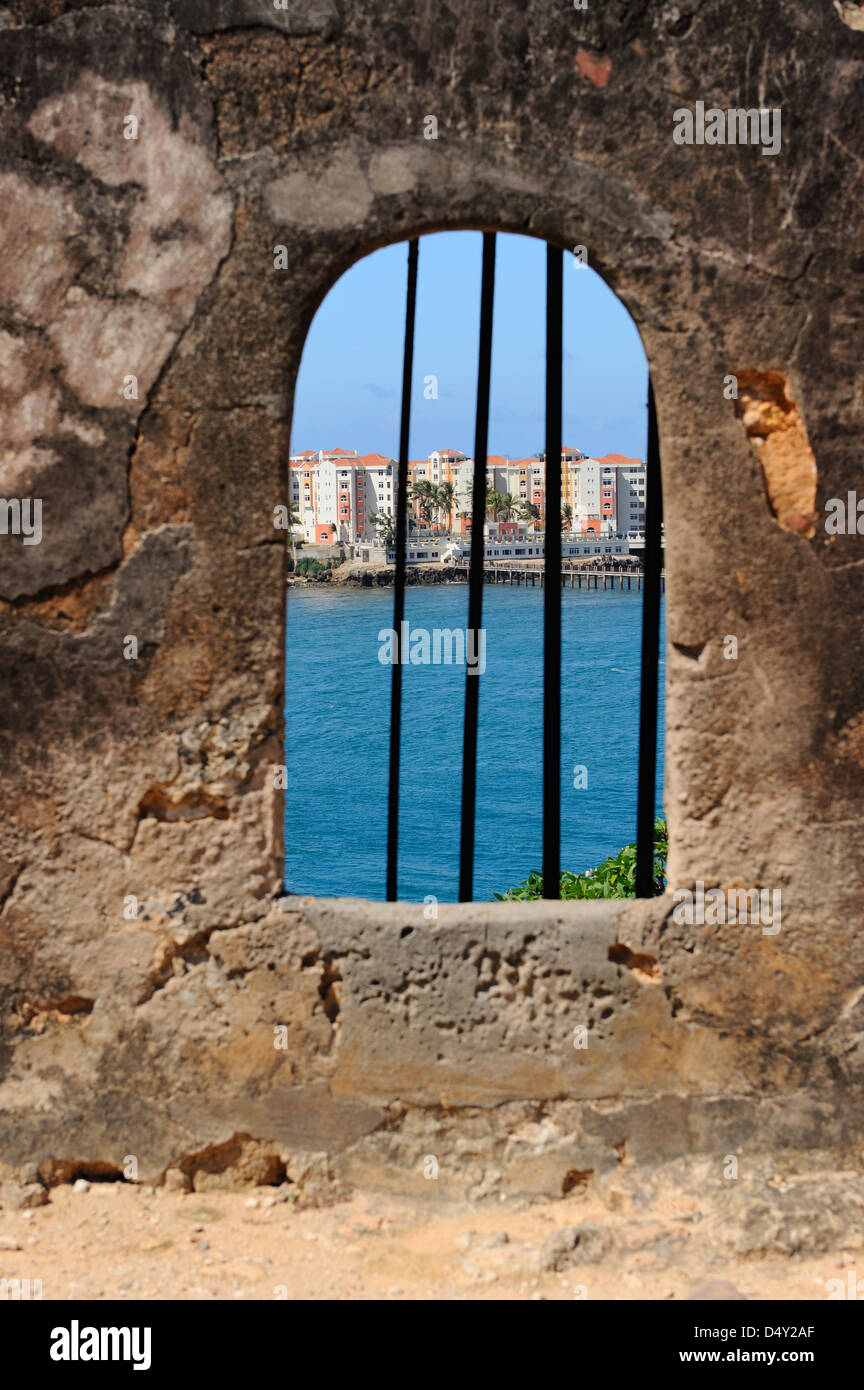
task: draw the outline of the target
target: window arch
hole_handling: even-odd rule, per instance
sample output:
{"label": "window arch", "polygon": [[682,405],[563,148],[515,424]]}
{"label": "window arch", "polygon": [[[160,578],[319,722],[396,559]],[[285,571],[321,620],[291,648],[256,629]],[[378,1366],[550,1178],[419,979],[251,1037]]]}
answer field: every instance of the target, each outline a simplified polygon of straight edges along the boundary
{"label": "window arch", "polygon": [[[459,796],[459,900],[474,898],[474,872],[479,709],[483,679],[479,671],[485,563],[531,561],[524,583],[543,588],[543,639],[542,822],[544,883],[558,889],[561,866],[561,632],[562,586],[590,592],[592,576],[573,561],[620,568],[620,574],[603,574],[603,583],[643,594],[638,741],[638,894],[649,897],[654,890],[653,834],[656,794],[662,514],[656,423],[649,383],[645,458],[632,458],[617,452],[594,459],[563,439],[563,308],[567,254],[546,243],[544,446],[533,459],[499,459],[489,449],[490,400],[497,234],[485,231],[477,296],[480,301],[473,449],[435,448],[422,464],[410,458],[412,407],[422,388],[438,388],[415,358],[418,277],[423,263],[417,238],[387,248],[405,256],[407,274],[402,315],[398,446],[391,457],[344,447],[310,449],[295,425],[290,465],[292,503],[299,509],[296,524],[307,541],[332,542],[363,563],[382,556],[393,572],[387,765],[386,897],[399,897],[401,780],[403,667],[409,663],[410,623],[405,629],[405,594],[413,563],[458,561],[468,580],[468,613],[464,633],[465,668],[460,787],[447,793]],[[292,858],[292,798],[286,806],[286,882],[290,891],[309,891]],[[512,481],[514,490],[491,524],[483,499],[495,495],[498,472]],[[542,514],[544,534],[517,548],[521,522],[532,506]],[[545,524],[547,516],[561,513],[563,523],[580,527],[577,539]],[[636,550],[645,560],[638,574],[625,574],[624,566]],[[599,281],[586,266],[582,247],[572,266]],[[561,455],[561,470],[544,468],[550,453]],[[507,241],[529,242],[542,254],[544,244],[528,238],[506,237]],[[439,642],[439,657],[446,662],[448,649]],[[573,497],[578,494],[578,517],[573,516]],[[297,396],[303,400],[302,367]],[[352,326],[340,323],[349,341]]]}

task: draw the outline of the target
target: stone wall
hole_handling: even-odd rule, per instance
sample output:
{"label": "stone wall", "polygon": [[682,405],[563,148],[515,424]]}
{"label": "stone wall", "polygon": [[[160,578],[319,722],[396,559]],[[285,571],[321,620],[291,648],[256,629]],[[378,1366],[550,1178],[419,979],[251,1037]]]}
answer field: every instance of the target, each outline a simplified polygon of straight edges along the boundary
{"label": "stone wall", "polygon": [[[46,1182],[135,1155],[146,1175],[179,1168],[196,1185],[285,1173],[294,1180],[416,1182],[424,1153],[444,1155],[442,1191],[555,1190],[628,1154],[646,1162],[750,1146],[855,1155],[864,1058],[864,938],[861,931],[864,589],[859,536],[826,534],[825,502],[861,485],[862,7],[798,0],[548,4],[546,0],[290,1],[284,11],[263,0],[9,0],[0,11],[2,496],[43,499],[42,544],[0,535],[2,779],[0,973],[3,1007],[0,1159],[8,1170],[35,1161]],[[633,314],[651,364],[659,415],[668,537],[667,788],[672,883],[782,888],[782,929],[676,926],[670,897],[653,904],[447,907],[429,924],[419,908],[281,898],[281,799],[271,769],[282,761],[284,537],[272,524],[283,495],[292,391],[305,333],[322,296],[355,259],[388,242],[446,227],[497,228],[581,246]],[[675,145],[672,112],[696,103],[782,108],[783,150]],[[723,659],[726,636],[738,637],[738,661]],[[573,1048],[574,1027],[589,1028],[588,1049]]]}

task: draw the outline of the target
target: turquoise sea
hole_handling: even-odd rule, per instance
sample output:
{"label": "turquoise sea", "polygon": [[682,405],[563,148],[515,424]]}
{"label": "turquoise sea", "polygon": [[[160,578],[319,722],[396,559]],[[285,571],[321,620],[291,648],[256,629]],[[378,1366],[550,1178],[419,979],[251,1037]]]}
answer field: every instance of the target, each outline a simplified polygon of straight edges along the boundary
{"label": "turquoise sea", "polygon": [[[379,662],[379,632],[392,626],[393,590],[351,589],[322,584],[288,589],[287,600],[285,883],[288,892],[384,899],[391,666]],[[562,868],[582,872],[635,838],[642,594],[637,592],[564,590],[562,678]],[[485,899],[514,885],[542,863],[542,590],[485,586],[486,669],[480,689],[475,899]],[[431,894],[443,901],[457,900],[465,666],[409,665],[404,669],[399,898],[418,901]],[[405,614],[412,628],[466,628],[467,585],[409,587]],[[661,666],[657,808],[662,810],[665,664]],[[587,788],[574,788],[574,767],[587,768]]]}

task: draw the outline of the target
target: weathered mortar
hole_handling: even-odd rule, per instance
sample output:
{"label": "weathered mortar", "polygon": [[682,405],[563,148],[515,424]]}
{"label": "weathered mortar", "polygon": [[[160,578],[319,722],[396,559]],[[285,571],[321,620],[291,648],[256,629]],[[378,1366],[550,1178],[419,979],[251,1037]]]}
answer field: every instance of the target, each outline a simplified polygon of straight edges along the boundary
{"label": "weathered mortar", "polygon": [[[864,39],[828,4],[592,5],[584,12],[541,4],[295,4],[286,13],[254,0],[131,0],[123,6],[16,0],[0,14],[2,297],[3,494],[44,498],[44,543],[0,537],[3,708],[0,977],[5,1002],[2,1160],[118,1161],[133,1152],[149,1174],[243,1134],[279,1146],[299,1176],[308,1160],[349,1180],[416,1171],[425,1138],[488,1156],[463,1184],[476,1194],[505,1181],[529,1191],[616,1159],[621,1143],[644,1159],[747,1145],[847,1149],[854,1139],[862,1072],[862,574],[858,537],[825,535],[823,502],[860,485],[861,111]],[[487,225],[582,246],[634,315],[651,363],[660,420],[668,542],[667,791],[672,882],[782,887],[783,929],[677,927],[666,904],[581,909],[448,907],[432,925],[415,909],[280,900],[281,805],[269,771],[282,760],[284,552],[271,518],[282,495],[293,382],[308,322],[337,275],[372,248],[427,229]],[[672,111],[696,102],[783,106],[783,152],[673,146]],[[722,393],[728,372],[787,401],[817,468],[813,521],[783,525],[809,505],[807,457],[776,451]],[[571,1041],[596,988],[595,1027],[584,1054]],[[627,967],[635,952],[656,961],[653,977]],[[738,636],[739,661],[722,659],[725,635]],[[439,140],[422,139],[426,114],[439,117]],[[126,114],[139,116],[138,141],[122,138]],[[287,1052],[272,1046],[277,1024],[290,1027]],[[137,662],[122,656],[128,634],[139,638]],[[286,246],[288,269],[274,271],[274,246]]]}

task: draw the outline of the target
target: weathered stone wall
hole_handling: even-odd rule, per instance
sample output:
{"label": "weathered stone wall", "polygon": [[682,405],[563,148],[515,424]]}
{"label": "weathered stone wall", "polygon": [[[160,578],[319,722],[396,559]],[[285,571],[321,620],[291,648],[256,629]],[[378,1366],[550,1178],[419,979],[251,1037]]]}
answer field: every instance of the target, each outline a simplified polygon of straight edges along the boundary
{"label": "weathered stone wall", "polygon": [[[135,1154],[149,1175],[175,1166],[203,1186],[233,1172],[415,1182],[423,1152],[449,1155],[445,1188],[556,1190],[606,1163],[750,1146],[854,1152],[862,1076],[864,969],[861,898],[864,713],[861,537],[825,534],[824,501],[861,486],[862,7],[807,0],[563,3],[290,0],[284,12],[265,0],[9,0],[0,11],[2,496],[44,499],[42,544],[0,535],[2,770],[0,971],[3,1005],[0,1161],[39,1162],[47,1178]],[[675,926],[670,905],[448,908],[430,925],[417,909],[280,899],[281,807],[270,769],[282,760],[284,549],[271,518],[283,496],[292,389],[305,333],[321,297],[355,259],[380,245],[434,228],[490,226],[582,246],[634,315],[652,367],[660,424],[668,537],[667,792],[672,883],[781,887],[783,928]],[[673,144],[673,110],[696,103],[782,108],[782,151]],[[578,1025],[591,1026],[588,1050],[571,1046]],[[426,115],[438,116],[438,140],[423,139]],[[728,634],[739,639],[738,661],[722,658]],[[723,396],[729,373],[741,383],[737,401]]]}

